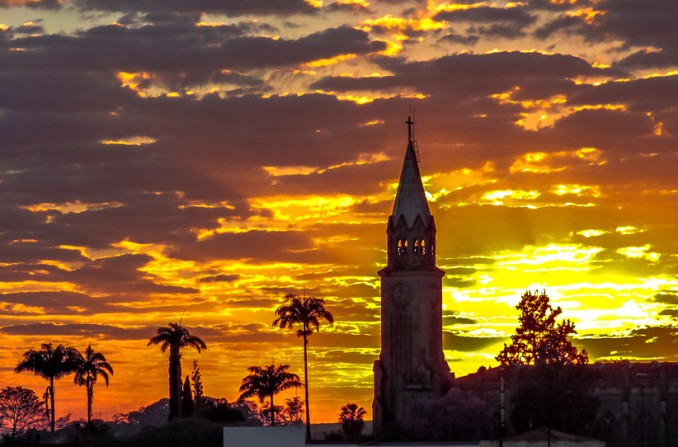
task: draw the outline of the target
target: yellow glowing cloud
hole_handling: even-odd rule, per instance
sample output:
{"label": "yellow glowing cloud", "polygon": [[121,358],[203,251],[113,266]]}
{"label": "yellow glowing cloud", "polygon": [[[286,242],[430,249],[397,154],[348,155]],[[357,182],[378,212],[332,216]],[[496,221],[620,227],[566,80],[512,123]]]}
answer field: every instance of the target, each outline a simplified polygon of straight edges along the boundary
{"label": "yellow glowing cloud", "polygon": [[[365,95],[336,95],[337,99],[344,101],[350,101],[355,103],[359,105],[362,105],[370,103],[379,98],[377,97]],[[394,97],[394,95],[390,97]]]}
{"label": "yellow glowing cloud", "polygon": [[481,203],[484,201],[496,206],[507,204],[511,201],[518,201],[533,200],[537,198],[541,195],[538,191],[514,190],[493,190],[495,191],[490,191],[484,194],[481,199]]}
{"label": "yellow glowing cloud", "polygon": [[115,74],[122,86],[129,88],[134,91],[138,96],[145,97],[149,95],[146,90],[139,87],[139,85],[144,81],[151,80],[151,74],[144,72],[128,72],[120,71]]}
{"label": "yellow glowing cloud", "polygon": [[446,23],[433,20],[431,17],[423,17],[411,18],[395,17],[390,14],[374,19],[368,19],[362,22],[357,28],[366,32],[370,32],[377,29],[385,32],[389,37],[385,42],[387,46],[380,54],[391,56],[398,54],[403,48],[401,42],[409,39],[408,33],[415,33],[425,31],[433,31],[443,29],[447,27]]}
{"label": "yellow glowing cloud", "polygon": [[127,138],[119,139],[105,139],[99,140],[100,144],[107,145],[114,145],[137,146],[141,146],[151,144],[156,142],[157,140],[151,137],[145,136],[132,136]]}
{"label": "yellow glowing cloud", "polygon": [[589,165],[593,165],[602,166],[608,162],[603,157],[603,152],[596,148],[590,147],[586,147],[571,151],[560,151],[551,153],[541,152],[530,152],[517,157],[508,170],[512,173],[524,172],[525,173],[547,173],[563,171],[568,168],[565,166],[558,166],[557,163],[561,163],[569,159],[578,159],[587,161]]}
{"label": "yellow glowing cloud", "polygon": [[623,235],[628,235],[635,234],[643,232],[643,230],[637,228],[637,227],[628,225],[630,226],[620,226],[616,227],[615,231]]}
{"label": "yellow glowing cloud", "polygon": [[370,3],[364,0],[338,0],[336,3],[339,5],[343,5],[347,6],[354,5],[359,6],[364,8],[368,8]]}
{"label": "yellow glowing cloud", "polygon": [[438,30],[443,28],[446,26],[441,22],[437,22],[429,18],[414,18],[408,19],[400,17],[395,17],[389,14],[388,15],[375,19],[368,19],[362,22],[360,29],[366,32],[369,32],[376,27],[387,30],[405,31],[409,30],[414,31],[429,31]]}
{"label": "yellow glowing cloud", "polygon": [[59,211],[61,214],[76,213],[81,213],[87,211],[95,211],[110,208],[115,208],[123,206],[123,203],[119,202],[110,202],[88,203],[77,200],[73,202],[53,203],[41,203],[23,206],[21,208],[26,209],[32,212]]}
{"label": "yellow glowing cloud", "polygon": [[553,186],[550,190],[553,194],[562,195],[592,196],[597,198],[601,196],[600,187],[596,185],[588,186],[589,185],[567,184],[560,184]]}
{"label": "yellow glowing cloud", "polygon": [[656,262],[661,258],[661,254],[653,252],[648,251],[652,248],[650,244],[646,244],[642,246],[632,246],[620,248],[616,250],[617,253],[625,256],[629,258],[644,259],[652,262]]}
{"label": "yellow glowing cloud", "polygon": [[303,166],[286,166],[282,167],[268,166],[264,166],[263,168],[266,172],[268,174],[274,177],[288,176],[297,175],[309,175],[313,173],[318,171],[319,168],[315,167]]}
{"label": "yellow glowing cloud", "polygon": [[588,24],[593,24],[597,17],[605,15],[603,11],[594,10],[591,6],[587,8],[584,8],[572,11],[567,12],[566,15],[572,17],[578,17],[584,20]]}
{"label": "yellow glowing cloud", "polygon": [[604,249],[600,247],[587,247],[580,244],[550,244],[545,246],[528,246],[522,251],[521,256],[517,258],[513,255],[508,254],[503,256],[499,254],[497,264],[498,267],[513,267],[522,266],[523,270],[528,266],[537,268],[537,270],[547,270],[551,271],[560,270],[565,270],[576,271],[588,268],[588,265],[595,256]]}
{"label": "yellow glowing cloud", "polygon": [[384,120],[378,119],[376,120],[372,120],[361,124],[360,126],[362,127],[366,127],[378,125],[382,125],[386,122]]}
{"label": "yellow glowing cloud", "polygon": [[273,212],[275,221],[283,222],[286,224],[297,224],[306,222],[310,223],[315,220],[322,218],[324,223],[328,224],[333,223],[348,223],[346,219],[349,214],[349,210],[363,199],[346,195],[339,195],[337,196],[312,196],[293,198],[280,196],[268,197],[264,197],[252,200],[252,206],[256,208],[267,209]]}
{"label": "yellow glowing cloud", "polygon": [[429,9],[433,9],[436,13],[441,12],[449,12],[461,10],[466,10],[473,9],[481,7],[488,7],[493,5],[488,2],[478,2],[466,4],[450,3],[445,2],[434,6],[429,5]]}
{"label": "yellow glowing cloud", "polygon": [[335,65],[339,63],[351,60],[356,58],[358,56],[355,54],[342,54],[344,55],[339,55],[329,58],[321,59],[309,62],[304,65],[311,68],[325,67]]}
{"label": "yellow glowing cloud", "polygon": [[576,234],[585,237],[585,238],[598,237],[609,233],[609,231],[604,230],[592,229],[588,229],[586,230],[582,230],[577,232]]}

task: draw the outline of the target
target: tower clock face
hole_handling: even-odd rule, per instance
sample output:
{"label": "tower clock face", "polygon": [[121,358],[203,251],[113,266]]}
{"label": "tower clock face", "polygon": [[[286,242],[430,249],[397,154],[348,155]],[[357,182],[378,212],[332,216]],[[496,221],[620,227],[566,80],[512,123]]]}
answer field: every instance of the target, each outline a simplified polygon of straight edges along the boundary
{"label": "tower clock face", "polygon": [[409,302],[411,298],[411,289],[407,284],[399,283],[394,286],[392,293],[393,302],[395,306],[400,307],[405,307]]}

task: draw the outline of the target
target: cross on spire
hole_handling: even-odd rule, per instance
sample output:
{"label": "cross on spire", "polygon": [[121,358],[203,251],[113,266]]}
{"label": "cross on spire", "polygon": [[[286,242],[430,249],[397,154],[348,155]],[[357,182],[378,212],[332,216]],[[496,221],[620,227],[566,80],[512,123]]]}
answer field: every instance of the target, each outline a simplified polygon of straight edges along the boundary
{"label": "cross on spire", "polygon": [[408,116],[408,121],[407,119],[406,123],[408,126],[408,141],[410,144],[413,140],[412,136],[413,132],[413,125],[414,123],[411,117],[412,116]]}

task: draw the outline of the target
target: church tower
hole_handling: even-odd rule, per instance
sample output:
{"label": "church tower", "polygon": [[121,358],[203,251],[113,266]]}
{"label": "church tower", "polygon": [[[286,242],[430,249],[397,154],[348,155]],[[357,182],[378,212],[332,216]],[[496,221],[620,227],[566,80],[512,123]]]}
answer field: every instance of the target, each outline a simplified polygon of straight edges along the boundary
{"label": "church tower", "polygon": [[386,267],[378,272],[381,279],[381,353],[374,365],[374,390],[373,413],[375,433],[388,424],[407,421],[415,409],[413,405],[418,399],[442,397],[450,387],[451,375],[442,350],[442,278],[445,273],[435,265],[436,229],[434,219],[430,212],[419,169],[416,145],[412,133],[412,120],[408,118],[408,143],[392,213],[388,220],[387,231],[388,254]]}

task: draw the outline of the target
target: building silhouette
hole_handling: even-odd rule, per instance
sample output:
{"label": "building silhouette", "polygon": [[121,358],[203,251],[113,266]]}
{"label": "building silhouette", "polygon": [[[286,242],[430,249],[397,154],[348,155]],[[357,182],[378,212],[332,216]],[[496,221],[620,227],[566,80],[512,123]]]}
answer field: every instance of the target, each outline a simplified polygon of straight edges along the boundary
{"label": "building silhouette", "polygon": [[379,358],[374,365],[374,394],[373,407],[374,429],[376,433],[386,426],[406,421],[413,410],[413,406],[418,400],[442,397],[450,387],[452,377],[444,356],[442,346],[442,278],[445,273],[436,266],[436,229],[434,217],[430,212],[419,170],[417,148],[413,136],[413,121],[408,118],[408,142],[393,210],[387,225],[387,266],[378,272],[381,279],[381,350]]}

